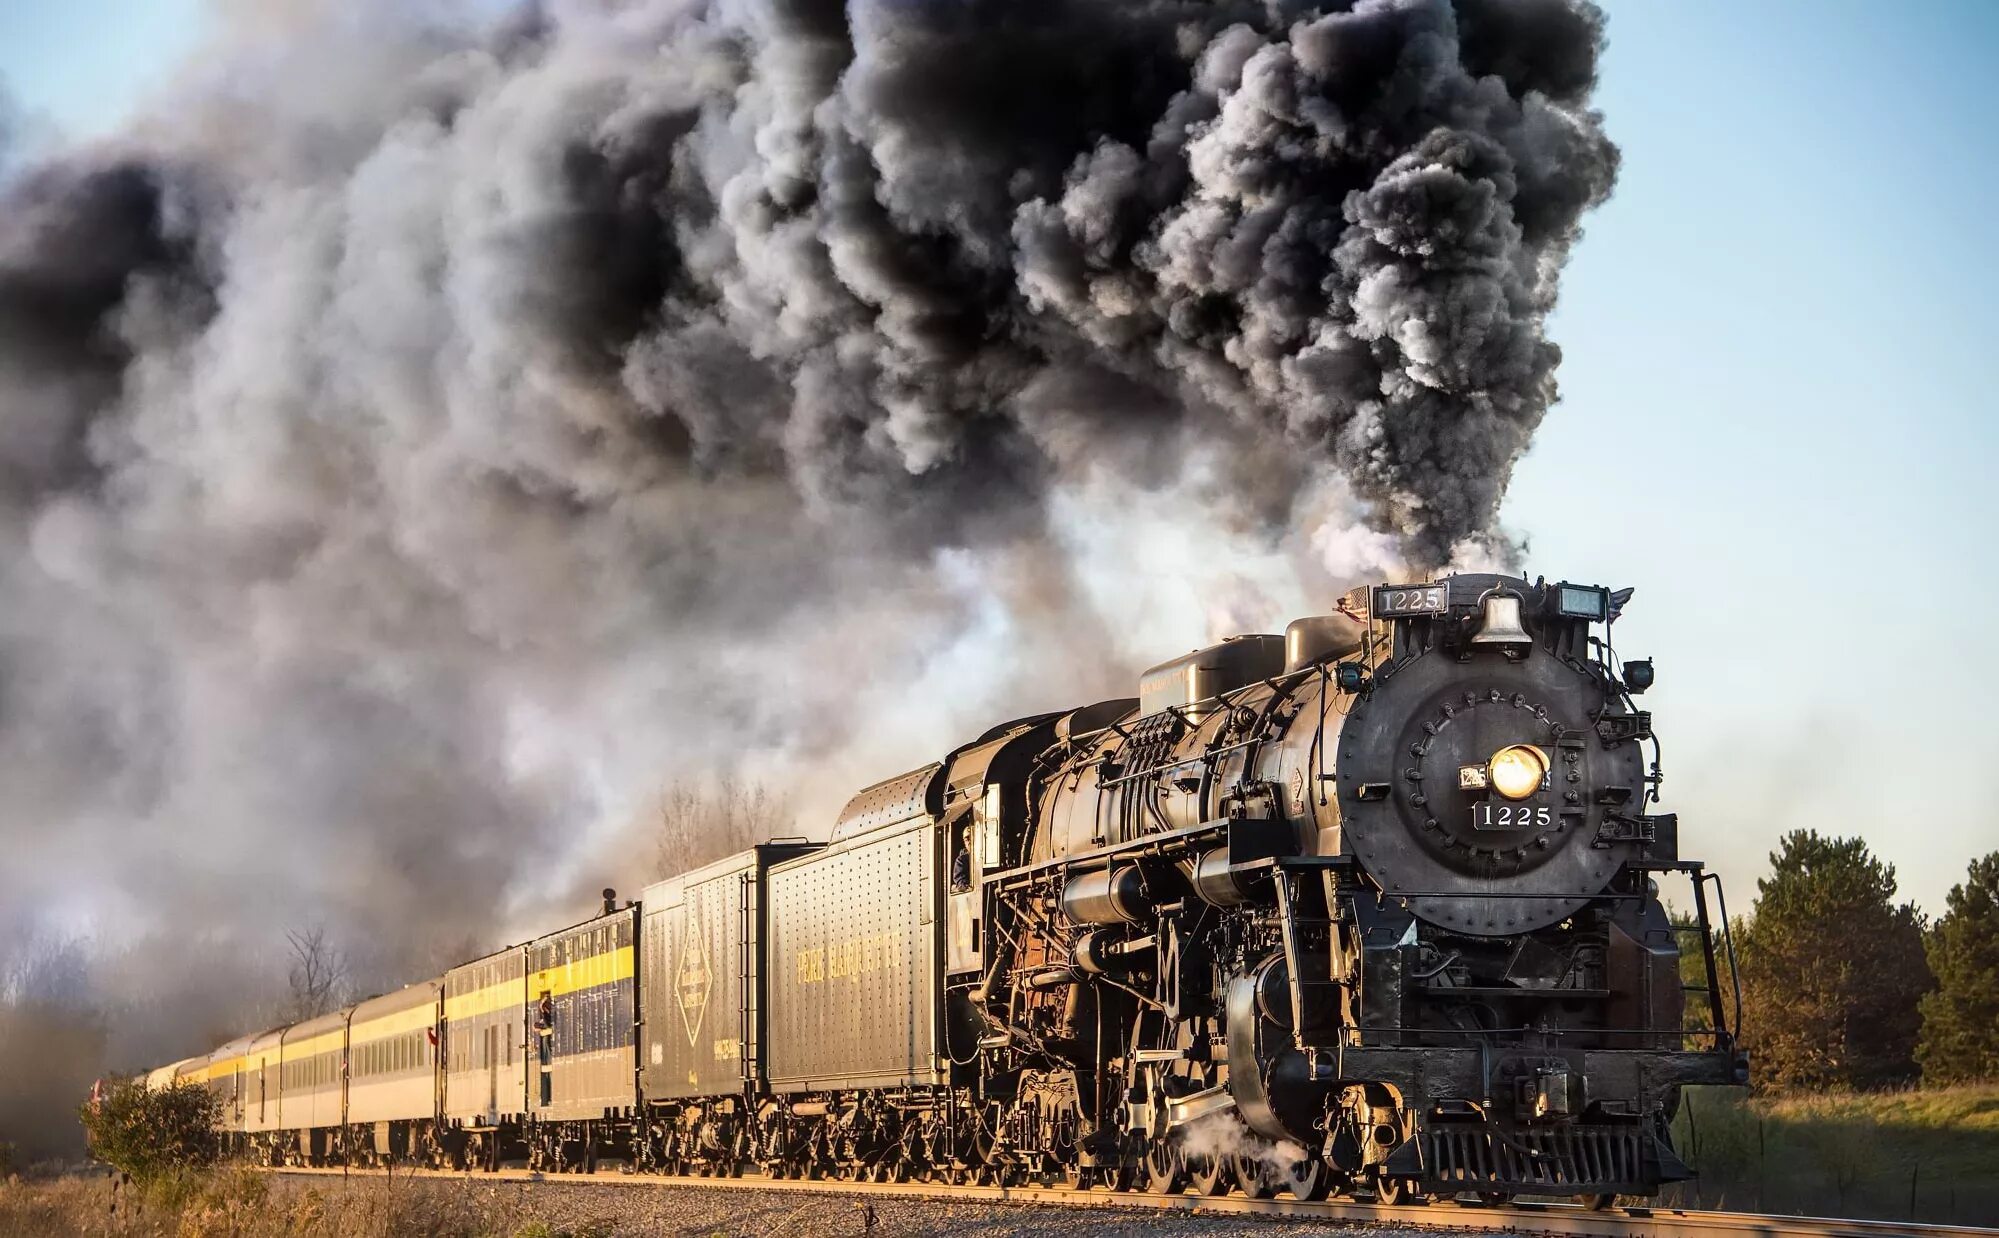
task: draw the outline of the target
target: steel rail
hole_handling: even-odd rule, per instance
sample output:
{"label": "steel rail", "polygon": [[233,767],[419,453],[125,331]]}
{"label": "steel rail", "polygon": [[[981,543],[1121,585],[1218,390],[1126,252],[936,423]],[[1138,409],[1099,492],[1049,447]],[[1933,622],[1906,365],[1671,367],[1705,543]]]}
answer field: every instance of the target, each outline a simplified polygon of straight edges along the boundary
{"label": "steel rail", "polygon": [[840,1179],[796,1180],[747,1175],[740,1177],[667,1176],[610,1171],[587,1174],[549,1174],[531,1170],[459,1171],[414,1168],[374,1169],[283,1167],[267,1171],[281,1175],[405,1177],[476,1183],[509,1182],[547,1184],[801,1192],[832,1195],[873,1195],[907,1199],[1170,1211],[1194,1215],[1280,1217],[1382,1224],[1437,1231],[1634,1238],[1675,1238],[1679,1235],[1746,1235],[1758,1238],[1916,1238],[1920,1236],[1994,1238],[1999,1228],[1640,1207],[1597,1212],[1563,1203],[1517,1203],[1500,1206],[1456,1206],[1441,1200],[1425,1205],[1382,1206],[1350,1200],[1304,1201],[1283,1198],[1256,1200],[1238,1194],[1216,1197],[1035,1186],[956,1186],[938,1183],[877,1183]]}

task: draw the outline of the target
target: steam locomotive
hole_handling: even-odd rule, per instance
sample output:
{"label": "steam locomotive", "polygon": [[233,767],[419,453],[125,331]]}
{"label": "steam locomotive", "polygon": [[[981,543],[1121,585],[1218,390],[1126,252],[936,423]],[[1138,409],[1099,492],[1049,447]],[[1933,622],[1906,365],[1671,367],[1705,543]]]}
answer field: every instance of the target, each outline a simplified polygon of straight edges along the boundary
{"label": "steam locomotive", "polygon": [[[1650,661],[1616,662],[1607,637],[1631,591],[1479,573],[1354,590],[1331,615],[1299,619],[1281,635],[1239,636],[1149,669],[1132,697],[1017,720],[852,798],[822,843],[780,840],[662,882],[588,920],[320,1019],[256,1034],[148,1076],[202,1082],[219,1096],[227,1146],[268,1163],[419,1161],[470,1168],[520,1161],[554,1172],[621,1160],[637,1171],[1004,1181],[1060,1177],[1081,1188],[1418,1198],[1647,1195],[1686,1173],[1669,1136],[1682,1086],[1747,1082],[1716,958],[1729,947],[1718,879],[1680,856],[1676,817],[1651,811],[1661,773],[1650,715],[1634,702],[1653,680]],[[1690,912],[1668,917],[1660,880],[1687,882]]]}

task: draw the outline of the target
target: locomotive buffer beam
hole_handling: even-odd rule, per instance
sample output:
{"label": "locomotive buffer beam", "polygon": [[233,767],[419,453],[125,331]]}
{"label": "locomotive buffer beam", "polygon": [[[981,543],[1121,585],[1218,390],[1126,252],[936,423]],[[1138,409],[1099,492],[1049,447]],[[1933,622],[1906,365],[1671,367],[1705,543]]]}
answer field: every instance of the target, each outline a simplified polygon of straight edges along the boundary
{"label": "locomotive buffer beam", "polygon": [[[1345,1045],[1312,1050],[1310,1057],[1315,1082],[1378,1081],[1433,1097],[1494,1102],[1493,1051],[1486,1047]],[[1565,1050],[1543,1047],[1534,1053],[1581,1059],[1576,1072],[1592,1081],[1592,1089],[1604,1097],[1637,1098],[1646,1092],[1687,1085],[1727,1085],[1737,1083],[1730,1061],[1712,1052],[1635,1049]]]}

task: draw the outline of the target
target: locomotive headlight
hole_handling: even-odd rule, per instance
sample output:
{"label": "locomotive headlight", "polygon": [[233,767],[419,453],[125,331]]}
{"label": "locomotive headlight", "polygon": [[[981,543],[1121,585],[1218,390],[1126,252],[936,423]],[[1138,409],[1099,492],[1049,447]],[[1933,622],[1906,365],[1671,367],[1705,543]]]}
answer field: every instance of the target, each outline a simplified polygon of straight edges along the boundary
{"label": "locomotive headlight", "polygon": [[1506,799],[1519,800],[1527,798],[1540,790],[1548,774],[1549,764],[1546,754],[1532,745],[1511,745],[1496,752],[1487,765],[1488,784]]}

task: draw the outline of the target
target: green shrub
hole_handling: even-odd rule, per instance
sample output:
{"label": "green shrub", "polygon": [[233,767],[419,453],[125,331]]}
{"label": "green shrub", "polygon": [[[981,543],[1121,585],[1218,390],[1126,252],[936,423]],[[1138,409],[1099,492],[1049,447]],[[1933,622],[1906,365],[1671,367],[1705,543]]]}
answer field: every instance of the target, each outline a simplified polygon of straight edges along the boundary
{"label": "green shrub", "polygon": [[80,1113],[95,1158],[122,1171],[144,1187],[163,1178],[210,1165],[218,1153],[215,1130],[220,1114],[218,1099],[203,1085],[178,1081],[158,1090],[148,1090],[142,1081],[133,1080],[115,1084],[97,1103],[85,1105]]}

